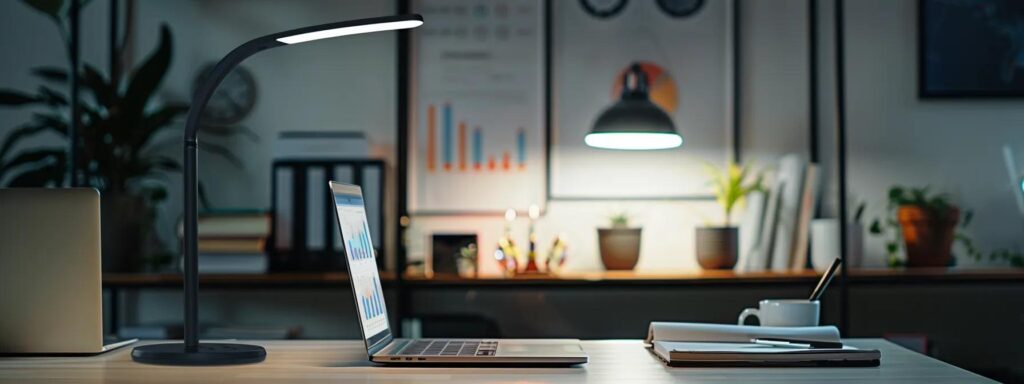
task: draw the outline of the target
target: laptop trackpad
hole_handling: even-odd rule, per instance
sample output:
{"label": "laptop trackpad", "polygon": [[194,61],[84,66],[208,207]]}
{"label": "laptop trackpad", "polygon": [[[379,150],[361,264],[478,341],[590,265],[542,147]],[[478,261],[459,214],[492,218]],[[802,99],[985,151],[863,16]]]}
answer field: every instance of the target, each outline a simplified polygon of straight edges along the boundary
{"label": "laptop trackpad", "polygon": [[578,355],[584,354],[579,344],[565,343],[554,344],[550,343],[509,342],[503,341],[499,343],[499,347],[496,355],[501,356],[515,357],[522,356],[532,357]]}

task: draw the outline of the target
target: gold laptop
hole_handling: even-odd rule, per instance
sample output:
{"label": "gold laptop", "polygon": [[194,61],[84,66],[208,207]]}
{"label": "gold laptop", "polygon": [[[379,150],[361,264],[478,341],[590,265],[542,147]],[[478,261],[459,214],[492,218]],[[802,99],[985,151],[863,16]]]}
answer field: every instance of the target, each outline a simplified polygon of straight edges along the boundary
{"label": "gold laptop", "polygon": [[16,188],[0,190],[0,315],[0,354],[97,354],[129,344],[131,339],[104,346],[102,313],[100,218],[100,195],[95,189],[51,189]]}

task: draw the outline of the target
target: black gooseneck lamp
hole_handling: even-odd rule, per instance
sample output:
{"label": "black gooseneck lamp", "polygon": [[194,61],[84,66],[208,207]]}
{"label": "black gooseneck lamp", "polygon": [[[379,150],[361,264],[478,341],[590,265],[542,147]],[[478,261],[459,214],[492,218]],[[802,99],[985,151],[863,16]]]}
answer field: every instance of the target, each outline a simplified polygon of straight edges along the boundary
{"label": "black gooseneck lamp", "polygon": [[195,92],[186,122],[184,140],[184,341],[180,343],[168,343],[140,346],[133,349],[132,358],[137,362],[153,364],[194,366],[203,365],[225,365],[256,363],[265,360],[266,354],[264,347],[253,345],[221,343],[199,343],[198,338],[198,314],[197,221],[197,180],[198,154],[197,129],[203,109],[222,79],[235,67],[246,58],[258,52],[276,47],[356,34],[414,28],[423,24],[422,16],[415,14],[353,20],[306,27],[260,37],[249,41],[229,52],[214,68]]}
{"label": "black gooseneck lamp", "polygon": [[650,100],[648,89],[649,85],[647,77],[639,63],[633,63],[622,77],[622,92],[619,100],[604,110],[597,118],[592,129],[585,137],[585,143],[589,146],[597,148],[627,150],[649,150],[674,148],[682,145],[683,139],[676,129],[670,116]]}

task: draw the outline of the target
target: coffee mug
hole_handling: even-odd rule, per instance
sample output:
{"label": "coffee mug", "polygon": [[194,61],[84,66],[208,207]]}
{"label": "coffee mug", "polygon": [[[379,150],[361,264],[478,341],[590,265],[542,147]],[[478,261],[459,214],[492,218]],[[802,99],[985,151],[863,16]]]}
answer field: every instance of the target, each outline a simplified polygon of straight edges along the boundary
{"label": "coffee mug", "polygon": [[747,308],[743,310],[739,316],[738,321],[739,325],[743,325],[749,316],[753,316],[758,318],[761,326],[797,327],[798,326],[817,326],[819,323],[819,317],[820,303],[817,301],[811,301],[804,299],[793,299],[773,300],[767,299],[759,301],[759,308]]}

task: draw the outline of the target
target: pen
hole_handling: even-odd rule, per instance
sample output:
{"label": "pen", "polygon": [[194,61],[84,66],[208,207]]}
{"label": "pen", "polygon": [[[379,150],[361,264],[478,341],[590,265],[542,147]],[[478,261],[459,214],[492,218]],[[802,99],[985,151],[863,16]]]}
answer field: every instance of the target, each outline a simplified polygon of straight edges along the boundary
{"label": "pen", "polygon": [[842,343],[836,342],[809,340],[788,339],[780,338],[755,338],[750,341],[755,344],[768,345],[781,347],[800,348],[812,349],[817,348],[841,348],[843,347]]}

